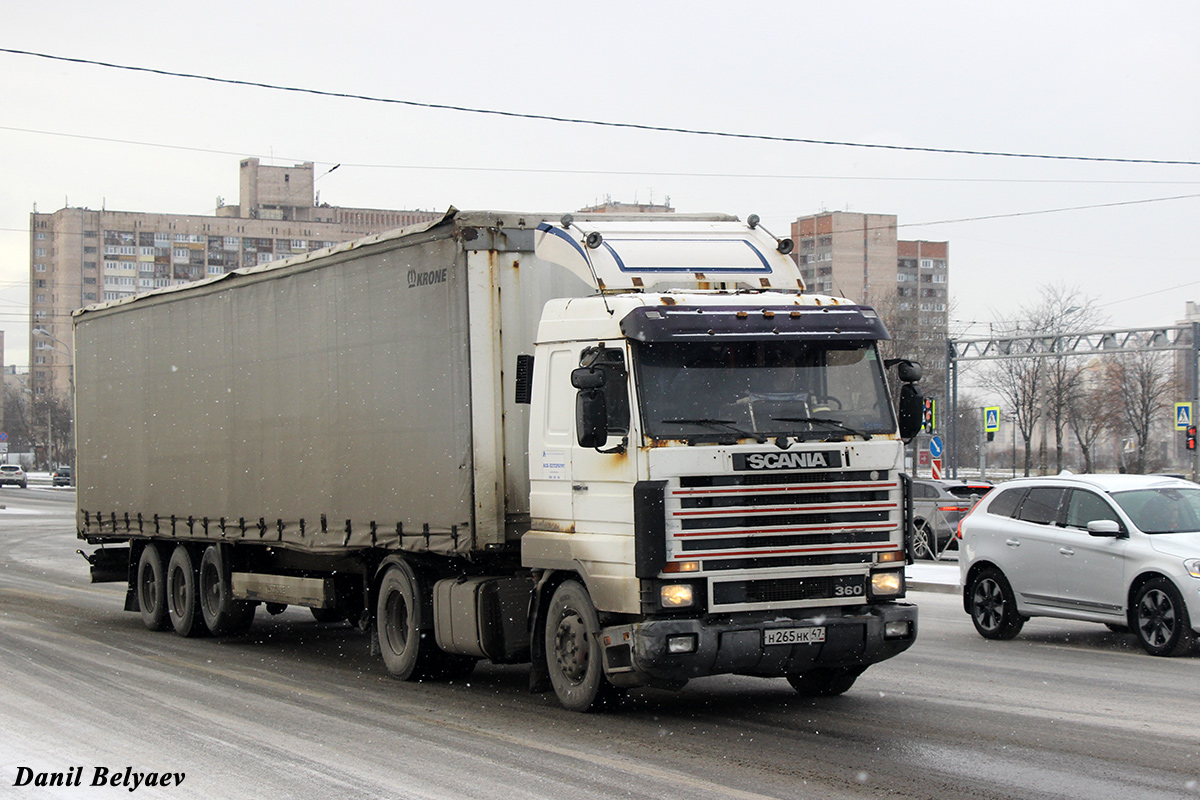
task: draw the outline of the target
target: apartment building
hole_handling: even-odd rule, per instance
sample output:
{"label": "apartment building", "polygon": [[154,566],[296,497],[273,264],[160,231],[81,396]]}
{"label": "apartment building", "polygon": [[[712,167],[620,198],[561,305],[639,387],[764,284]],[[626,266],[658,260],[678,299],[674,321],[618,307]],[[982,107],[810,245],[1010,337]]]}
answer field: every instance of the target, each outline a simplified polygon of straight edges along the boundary
{"label": "apartment building", "polygon": [[258,158],[245,158],[240,164],[239,205],[220,204],[212,216],[64,208],[49,214],[33,212],[30,221],[30,389],[35,397],[69,395],[73,358],[70,314],[74,309],[100,302],[117,300],[141,292],[188,282],[313,251],[375,233],[437,219],[441,212],[338,207],[317,202],[313,164],[308,162],[287,167],[261,164]]}
{"label": "apartment building", "polygon": [[844,296],[876,308],[884,319],[901,352],[921,354],[928,363],[932,354],[939,354],[943,364],[949,317],[949,242],[898,240],[896,215],[843,212],[828,212],[797,219],[791,226],[791,235],[796,245],[793,253],[809,291]]}

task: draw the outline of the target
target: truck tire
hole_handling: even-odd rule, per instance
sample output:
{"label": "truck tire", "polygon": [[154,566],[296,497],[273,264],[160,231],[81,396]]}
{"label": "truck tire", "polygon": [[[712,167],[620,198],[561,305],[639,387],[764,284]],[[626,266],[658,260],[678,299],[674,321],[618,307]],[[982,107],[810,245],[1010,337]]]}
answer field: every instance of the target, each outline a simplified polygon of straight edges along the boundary
{"label": "truck tire", "polygon": [[380,584],[376,608],[376,630],[384,663],[390,675],[399,680],[418,680],[436,675],[442,653],[436,646],[425,617],[425,595],[424,586],[407,563],[393,563],[386,571]]}
{"label": "truck tire", "polygon": [[623,693],[606,680],[603,670],[601,646],[597,638],[600,627],[598,616],[586,588],[574,580],[566,580],[555,590],[548,606],[544,634],[544,650],[551,684],[562,706],[570,711],[589,712],[613,705]]}
{"label": "truck tire", "polygon": [[788,675],[787,680],[799,695],[813,697],[825,697],[841,695],[851,688],[859,675],[863,672],[865,668],[856,668],[843,667],[839,668],[819,668],[798,674]]}
{"label": "truck tire", "polygon": [[230,571],[220,545],[212,544],[204,549],[200,564],[198,578],[198,595],[204,624],[212,634],[218,636],[245,633],[252,623],[255,610],[254,603],[233,599]]}
{"label": "truck tire", "polygon": [[198,594],[198,573],[193,556],[186,545],[180,544],[174,548],[166,569],[167,605],[171,624],[177,634],[185,637],[200,636],[207,632],[202,615]]}
{"label": "truck tire", "polygon": [[166,575],[160,547],[152,542],[145,545],[139,558],[136,575],[136,594],[141,618],[146,628],[153,631],[163,631],[172,627],[168,613],[166,590]]}

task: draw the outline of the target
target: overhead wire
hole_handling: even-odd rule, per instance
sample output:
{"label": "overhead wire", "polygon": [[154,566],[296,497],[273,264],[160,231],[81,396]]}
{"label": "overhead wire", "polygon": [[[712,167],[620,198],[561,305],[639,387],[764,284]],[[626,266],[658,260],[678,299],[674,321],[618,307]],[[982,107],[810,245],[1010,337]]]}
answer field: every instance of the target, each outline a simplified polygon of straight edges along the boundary
{"label": "overhead wire", "polygon": [[226,78],[155,68],[138,66],[10,48],[0,48],[0,52],[61,62],[216,83],[335,98],[527,120],[554,122],[597,127],[692,135],[699,136],[865,149],[941,154],[1099,163],[1148,164],[1180,166],[1200,166],[1200,161],[1176,159],[1087,156],[1061,154],[1017,152],[860,142],[739,132],[613,121],[472,107],[459,105],[383,97],[356,93],[323,90],[241,79]]}

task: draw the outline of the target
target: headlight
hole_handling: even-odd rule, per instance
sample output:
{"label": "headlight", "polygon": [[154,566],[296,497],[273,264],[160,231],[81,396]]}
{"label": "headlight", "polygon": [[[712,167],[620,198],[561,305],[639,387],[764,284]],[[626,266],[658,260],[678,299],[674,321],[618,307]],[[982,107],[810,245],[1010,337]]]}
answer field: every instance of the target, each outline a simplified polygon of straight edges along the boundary
{"label": "headlight", "polygon": [[1184,565],[1187,572],[1193,577],[1200,578],[1200,559],[1189,559],[1184,561]]}
{"label": "headlight", "polygon": [[680,608],[689,607],[694,604],[694,598],[693,587],[689,584],[668,584],[660,586],[660,603],[663,608]]}
{"label": "headlight", "polygon": [[898,571],[890,571],[886,572],[876,572],[871,574],[871,593],[875,596],[895,596],[901,594],[904,588],[903,574]]}

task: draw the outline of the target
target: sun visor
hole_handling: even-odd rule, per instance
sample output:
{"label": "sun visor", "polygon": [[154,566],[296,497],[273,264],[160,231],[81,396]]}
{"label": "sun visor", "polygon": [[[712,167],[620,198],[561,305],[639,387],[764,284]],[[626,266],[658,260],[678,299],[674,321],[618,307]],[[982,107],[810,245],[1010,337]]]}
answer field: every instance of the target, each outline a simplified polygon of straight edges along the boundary
{"label": "sun visor", "polygon": [[753,289],[795,292],[804,288],[796,263],[779,251],[777,241],[766,232],[735,221],[666,220],[649,221],[585,221],[562,227],[542,221],[535,232],[535,253],[538,258],[561,265],[600,291],[636,291],[654,288],[711,288],[716,284],[738,285]]}
{"label": "sun visor", "polygon": [[742,339],[784,341],[822,340],[835,341],[888,340],[891,336],[875,311],[869,307],[848,305],[762,308],[732,307],[701,307],[669,306],[636,308],[620,321],[622,333],[630,339],[640,341],[690,341]]}

